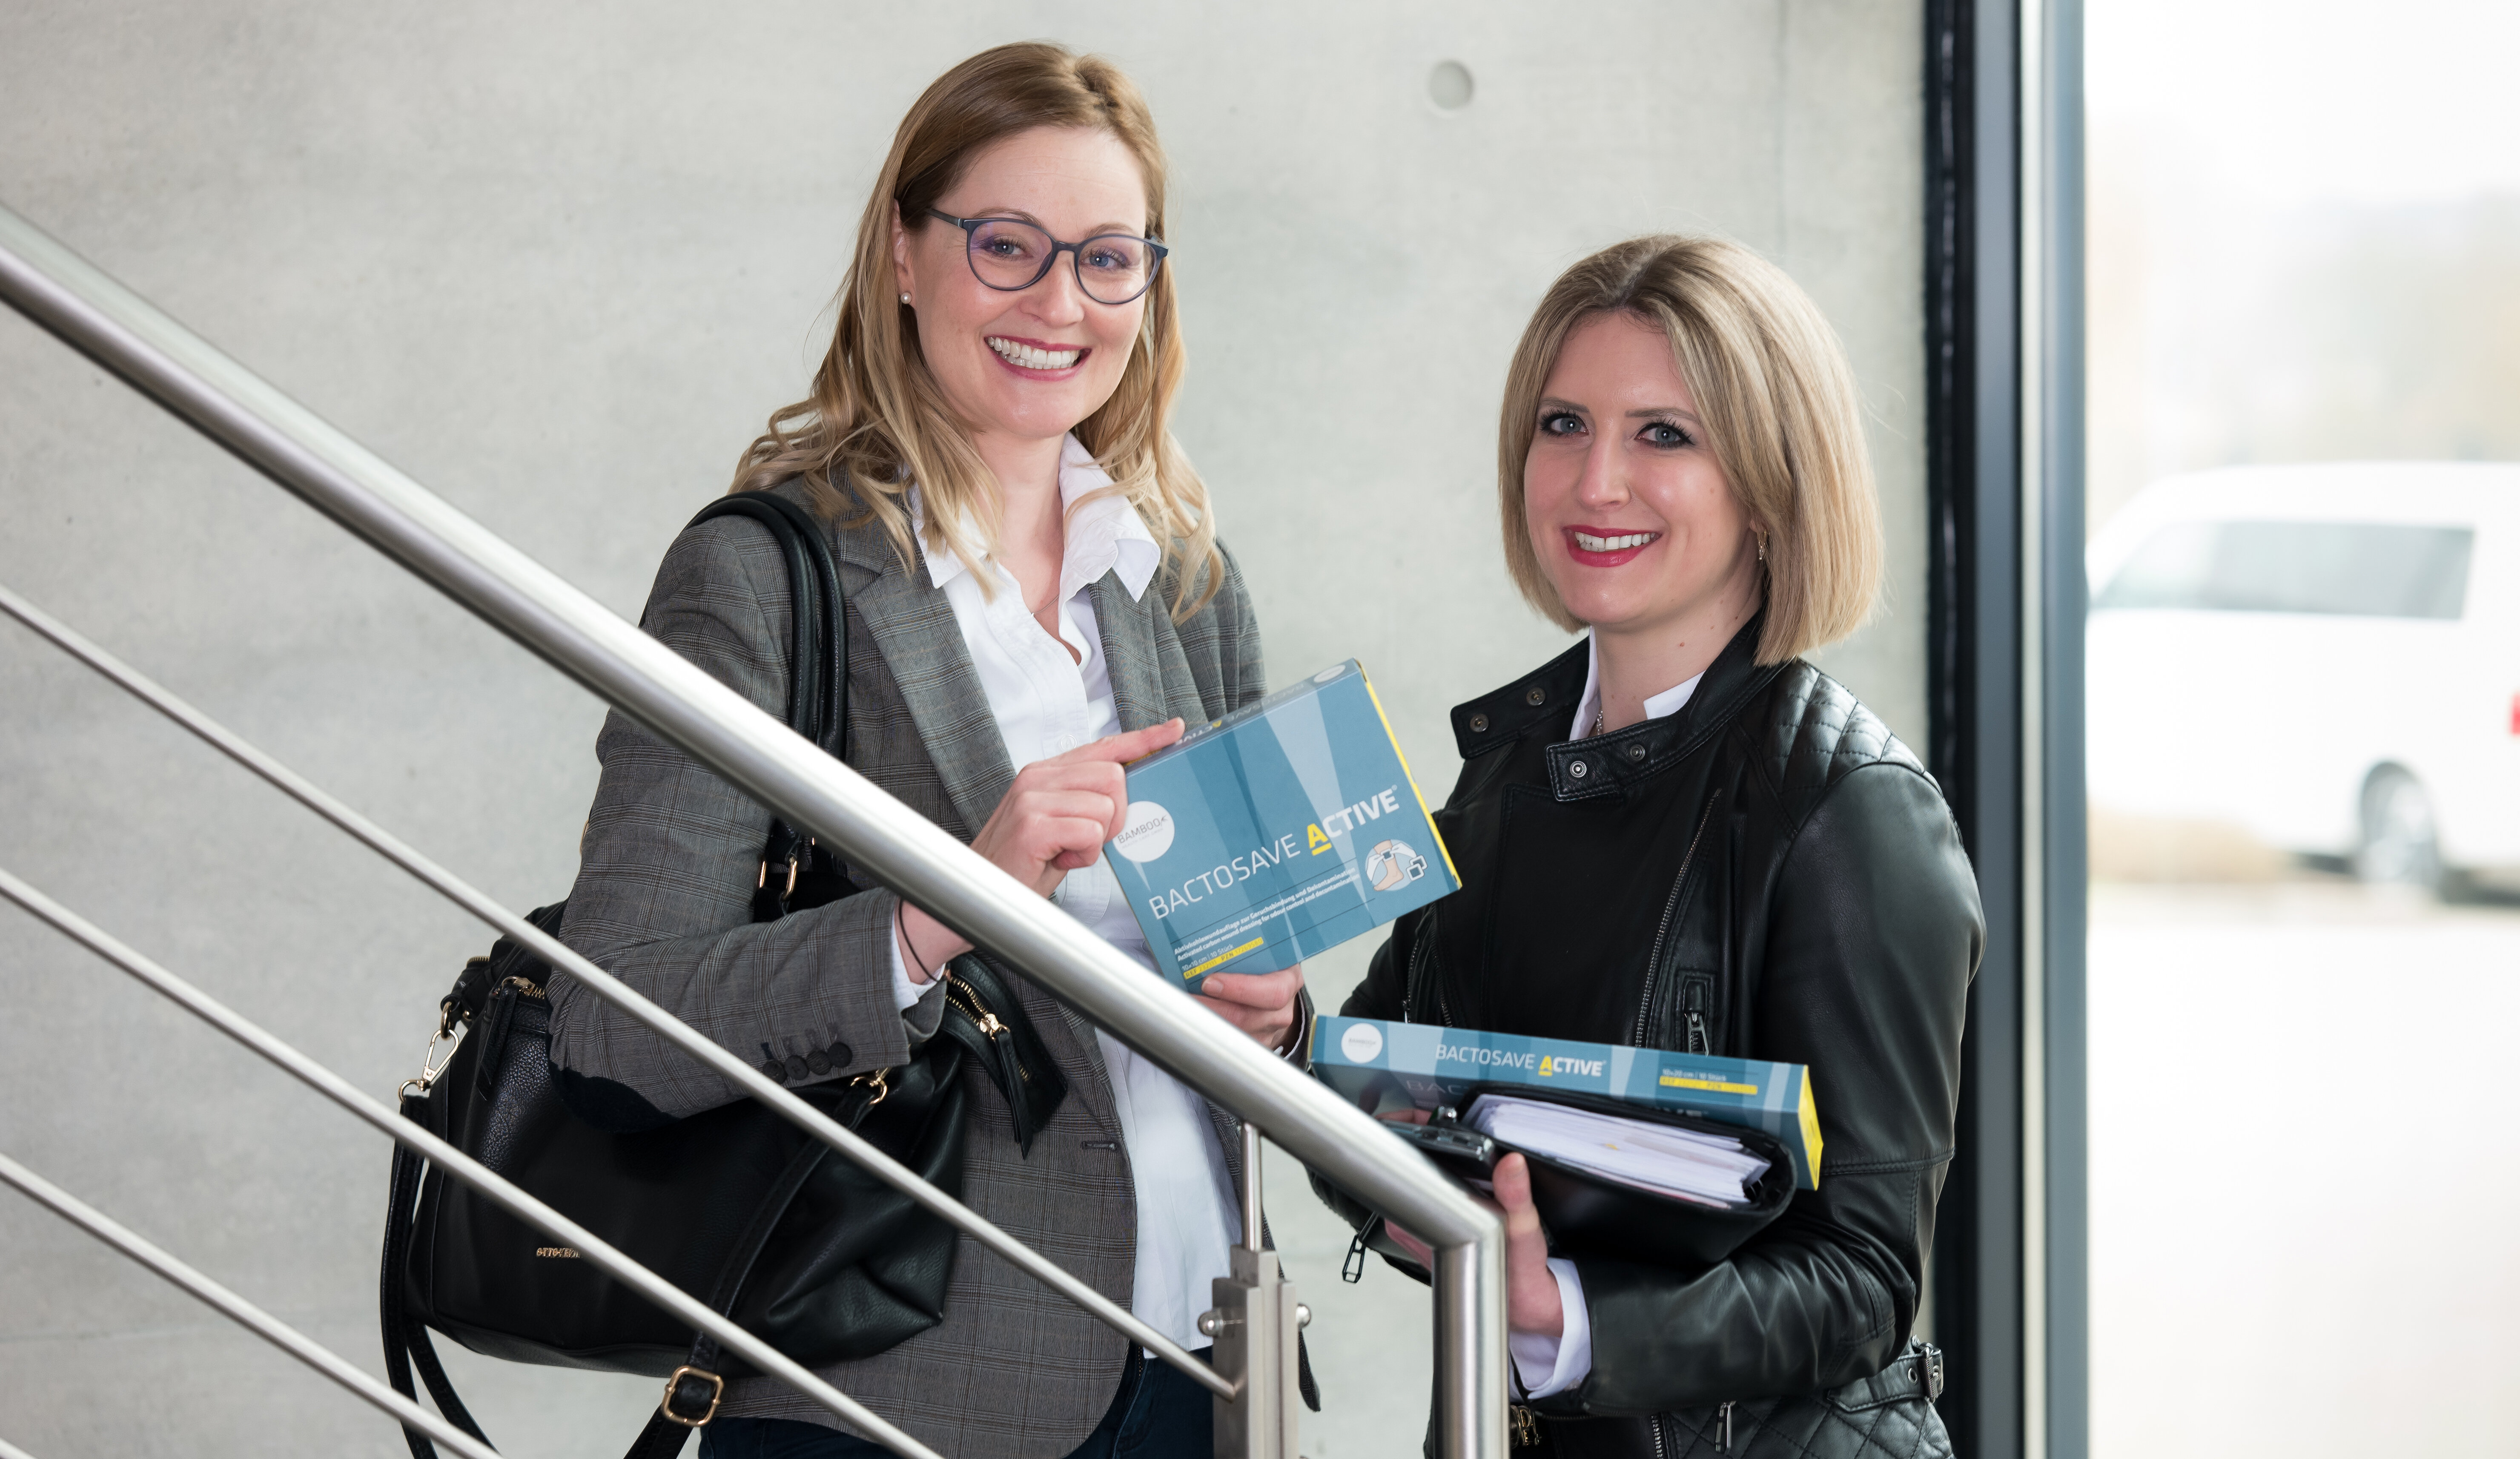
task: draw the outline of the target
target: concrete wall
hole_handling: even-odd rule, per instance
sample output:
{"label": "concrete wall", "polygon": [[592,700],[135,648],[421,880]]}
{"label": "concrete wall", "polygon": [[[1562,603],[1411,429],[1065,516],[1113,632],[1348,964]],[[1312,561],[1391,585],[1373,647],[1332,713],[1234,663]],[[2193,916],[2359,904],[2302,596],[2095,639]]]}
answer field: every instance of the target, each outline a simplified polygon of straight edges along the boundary
{"label": "concrete wall", "polygon": [[[1440,797],[1456,769],[1443,712],[1554,653],[1566,640],[1521,606],[1503,576],[1493,511],[1494,408],[1510,343],[1548,280],[1590,249],[1647,229],[1719,229],[1777,257],[1815,293],[1847,338],[1869,403],[1895,564],[1881,619],[1826,661],[1913,741],[1924,715],[1916,6],[1837,0],[1657,0],[1592,7],[957,5],[319,7],[141,3],[0,10],[0,198],[611,606],[635,615],[659,553],[772,408],[799,395],[867,185],[903,109],[937,70],[987,43],[1045,35],[1113,55],[1149,93],[1176,165],[1175,237],[1194,362],[1180,426],[1254,586],[1280,678],[1354,654],[1373,668],[1422,781]],[[0,324],[0,576],[518,908],[562,894],[593,779],[599,705],[12,315]],[[0,627],[0,860],[382,1095],[412,1070],[436,998],[484,932],[14,626]],[[0,916],[0,1145],[359,1361],[374,1364],[373,1285],[385,1152],[379,1140],[13,909]],[[0,1358],[16,1376],[0,1435],[40,1454],[399,1453],[387,1425],[16,1196],[0,1196]],[[1338,1232],[1283,1178],[1272,1205],[1321,1321],[1312,1332],[1330,1398],[1308,1454],[1408,1453],[1423,1416],[1424,1299],[1388,1271],[1337,1286]],[[460,1361],[493,1437],[525,1454],[607,1454],[629,1440],[649,1384]],[[1315,986],[1333,1005],[1362,969],[1361,945],[1317,963]],[[1450,59],[1475,77],[1467,107],[1432,105],[1429,69]]]}

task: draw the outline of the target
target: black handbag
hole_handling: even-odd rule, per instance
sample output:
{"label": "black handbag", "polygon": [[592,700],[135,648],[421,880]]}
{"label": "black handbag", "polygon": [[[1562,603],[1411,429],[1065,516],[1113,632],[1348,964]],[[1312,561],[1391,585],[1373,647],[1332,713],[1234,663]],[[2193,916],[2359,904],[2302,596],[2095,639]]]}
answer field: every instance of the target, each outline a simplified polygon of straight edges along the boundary
{"label": "black handbag", "polygon": [[[809,1368],[877,1353],[939,1323],[959,1233],[781,1116],[747,1100],[636,1133],[599,1126],[572,1111],[549,1059],[548,965],[505,936],[466,968],[440,1008],[440,1037],[467,1030],[443,1069],[405,1087],[401,1114],[584,1224],[651,1269]],[[482,1437],[435,1358],[429,1328],[485,1354],[519,1361],[666,1377],[665,1398],[630,1451],[631,1459],[665,1459],[714,1414],[726,1379],[752,1369],[482,1196],[396,1147],[379,1302],[389,1380],[410,1396],[414,1369],[451,1424]],[[943,973],[947,1002],[938,1029],[903,1066],[795,1092],[942,1190],[960,1197],[969,1082],[961,1075],[974,1062],[1007,1102],[1023,1150],[1063,1099],[1065,1083],[1014,1000],[979,958],[964,956]],[[788,722],[835,756],[845,750],[845,606],[822,532],[801,507],[765,493],[723,497],[694,519],[745,515],[769,525],[788,558],[796,609]],[[845,895],[855,888],[833,857],[773,819],[751,915],[764,922]],[[535,927],[557,936],[565,903],[532,912]],[[406,1428],[415,1459],[435,1459],[432,1443]]]}

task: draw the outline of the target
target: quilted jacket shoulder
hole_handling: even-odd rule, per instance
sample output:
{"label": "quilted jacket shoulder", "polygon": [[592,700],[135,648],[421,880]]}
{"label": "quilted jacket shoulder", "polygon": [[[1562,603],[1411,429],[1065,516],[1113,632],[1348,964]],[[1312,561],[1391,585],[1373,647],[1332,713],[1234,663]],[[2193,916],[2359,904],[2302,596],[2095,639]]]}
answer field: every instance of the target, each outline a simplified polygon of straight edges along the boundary
{"label": "quilted jacket shoulder", "polygon": [[1880,764],[1897,765],[1934,782],[1914,753],[1842,684],[1799,659],[1783,667],[1767,689],[1763,713],[1741,715],[1734,723],[1734,733],[1750,740],[1743,748],[1790,821],[1798,823],[1835,784],[1858,769]]}

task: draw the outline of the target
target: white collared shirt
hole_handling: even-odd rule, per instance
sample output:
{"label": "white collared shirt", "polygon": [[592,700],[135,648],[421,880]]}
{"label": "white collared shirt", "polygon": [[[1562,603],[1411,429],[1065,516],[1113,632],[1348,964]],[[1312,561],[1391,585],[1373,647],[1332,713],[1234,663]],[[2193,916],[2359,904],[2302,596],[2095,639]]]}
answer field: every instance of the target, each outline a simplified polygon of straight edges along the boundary
{"label": "white collared shirt", "polygon": [[[1589,1311],[1574,1262],[1564,1258],[1552,1258],[1548,1265],[1558,1286],[1565,1323],[1561,1337],[1509,1332],[1508,1348],[1517,1378],[1529,1397],[1543,1397],[1578,1386],[1589,1374],[1592,1356]],[[1599,707],[1599,670],[1597,642],[1588,635],[1588,676],[1570,730],[1570,740],[1590,739]],[[1703,678],[1701,673],[1642,701],[1646,720],[1670,716],[1688,704]]]}
{"label": "white collared shirt", "polygon": [[[1570,741],[1594,737],[1592,727],[1600,710],[1598,643],[1588,630],[1588,676],[1569,734]],[[1669,716],[1687,705],[1704,676],[1702,672],[1643,701],[1644,717],[1649,720]]]}
{"label": "white collared shirt", "polygon": [[[930,580],[949,600],[1009,757],[1016,769],[1122,730],[1089,588],[1112,572],[1134,600],[1143,597],[1160,562],[1160,548],[1129,502],[1115,493],[1077,507],[1078,500],[1111,481],[1072,433],[1064,441],[1059,467],[1060,510],[1067,514],[1058,595],[1059,635],[1054,639],[1028,610],[1015,577],[1001,565],[985,565],[997,576],[995,597],[984,597],[976,571],[951,551],[931,552],[923,538],[923,504],[915,488],[910,498],[914,529]],[[1212,1303],[1211,1280],[1230,1274],[1228,1249],[1239,1236],[1239,1216],[1220,1142],[1202,1098],[1109,1035],[1098,1030],[1132,1172],[1138,1213],[1133,1311],[1185,1348],[1206,1346],[1195,1321]],[[1067,874],[1052,896],[1056,904],[1156,976],[1156,963],[1108,865],[1101,861]],[[924,990],[902,966],[897,943],[892,954],[896,998],[907,1009]]]}

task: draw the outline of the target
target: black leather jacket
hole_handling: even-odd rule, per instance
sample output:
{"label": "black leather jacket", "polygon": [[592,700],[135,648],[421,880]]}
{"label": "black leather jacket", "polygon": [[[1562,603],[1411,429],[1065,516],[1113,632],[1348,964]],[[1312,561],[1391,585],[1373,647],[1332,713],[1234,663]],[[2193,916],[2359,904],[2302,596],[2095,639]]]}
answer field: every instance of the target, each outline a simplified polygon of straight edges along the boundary
{"label": "black leather jacket", "polygon": [[[1952,1155],[1965,994],[1982,951],[1984,924],[1974,879],[1940,789],[1910,752],[1843,687],[1803,661],[1755,665],[1756,619],[1721,654],[1682,711],[1592,740],[1566,740],[1589,661],[1582,644],[1528,677],[1454,709],[1452,719],[1466,765],[1438,821],[1464,889],[1401,921],[1342,1012],[1800,1063],[1810,1068],[1824,1141],[1821,1180],[1720,1267],[1690,1271],[1579,1258],[1594,1345],[1589,1378],[1533,1405],[1551,1419],[1628,1417],[1629,1423],[1549,1423],[1551,1446],[1560,1453],[1654,1453],[1645,1415],[1776,1395],[1817,1392],[1880,1373],[1903,1351],[1916,1313],[1937,1198]],[[1596,896],[1530,895],[1524,885],[1563,877],[1552,858],[1581,859],[1594,837],[1625,839]],[[1574,967],[1532,957],[1581,921],[1611,926],[1613,953]],[[1471,1021],[1537,1007],[1571,1008],[1585,1027],[1516,1028]],[[1358,1224],[1368,1213],[1327,1188],[1323,1195]]]}

